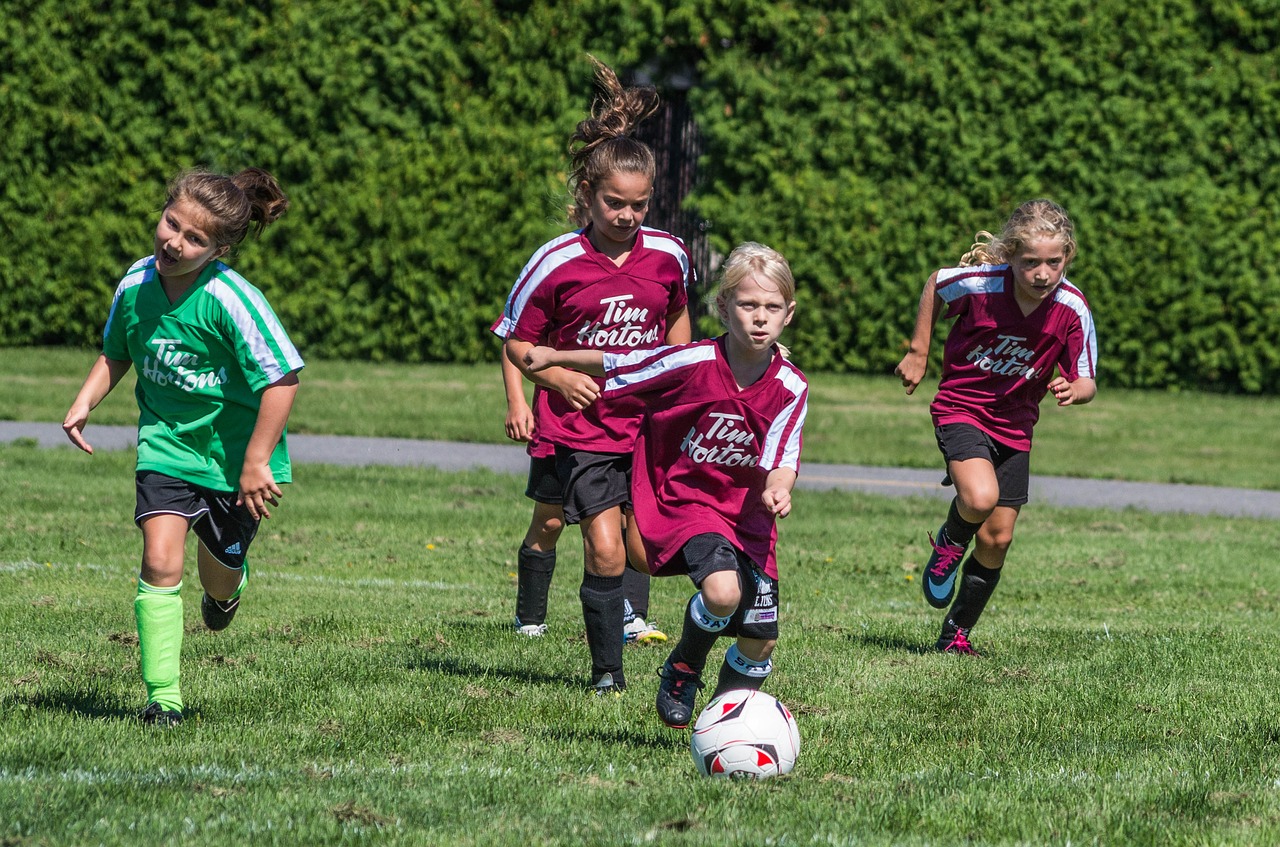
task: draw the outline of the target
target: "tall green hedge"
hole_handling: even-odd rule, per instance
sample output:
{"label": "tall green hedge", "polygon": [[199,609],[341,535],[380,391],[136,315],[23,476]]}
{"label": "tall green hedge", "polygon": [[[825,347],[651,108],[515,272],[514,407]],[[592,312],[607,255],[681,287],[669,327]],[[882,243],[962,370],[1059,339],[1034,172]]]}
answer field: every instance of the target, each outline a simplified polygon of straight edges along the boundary
{"label": "tall green hedge", "polygon": [[711,223],[710,238],[720,254],[745,238],[768,242],[789,255],[800,281],[801,311],[790,341],[803,368],[886,373],[901,356],[921,284],[932,268],[955,262],[979,229],[996,229],[1019,200],[1049,195],[1067,206],[1078,226],[1081,252],[1069,275],[1088,295],[1098,321],[1104,384],[1280,392],[1280,353],[1269,337],[1280,324],[1279,222],[1280,192],[1280,18],[1270,0],[1015,0],[999,4],[930,0],[793,3],[759,0],[606,3],[601,0],[316,2],[207,0],[190,4],[17,0],[0,20],[0,235],[0,344],[95,343],[115,282],[131,261],[147,253],[166,180],[180,168],[202,164],[225,172],[256,164],[277,174],[295,202],[290,214],[232,260],[268,294],[308,356],[477,361],[495,356],[488,328],[519,268],[535,247],[565,228],[564,144],[592,94],[587,51],[622,69],[691,68],[697,81],[689,95],[704,144],[698,187],[686,201]]}

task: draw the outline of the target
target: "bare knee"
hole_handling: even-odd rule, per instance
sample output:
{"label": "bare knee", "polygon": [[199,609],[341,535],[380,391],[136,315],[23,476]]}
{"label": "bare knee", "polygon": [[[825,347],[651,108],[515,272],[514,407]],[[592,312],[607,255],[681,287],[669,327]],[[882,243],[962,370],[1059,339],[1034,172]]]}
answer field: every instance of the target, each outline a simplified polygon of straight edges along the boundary
{"label": "bare knee", "polygon": [[969,459],[948,463],[948,472],[955,486],[958,507],[961,517],[972,523],[982,523],[997,508],[1000,495],[1000,487],[994,467],[990,462],[982,459]]}
{"label": "bare knee", "polygon": [[544,552],[555,549],[564,526],[563,521],[558,519],[551,519],[538,523],[531,524],[525,538],[525,546],[537,551]]}
{"label": "bare knee", "polygon": [[962,491],[957,494],[961,511],[964,518],[972,523],[980,523],[986,520],[997,507],[1000,494],[998,483],[989,485],[985,484],[973,485],[968,486]]}
{"label": "bare knee", "polygon": [[711,612],[720,616],[727,616],[733,614],[741,603],[742,591],[737,572],[721,571],[712,574],[703,581],[701,588],[703,602]]}
{"label": "bare knee", "polygon": [[182,578],[184,566],[187,521],[179,516],[164,514],[145,519],[141,525],[143,536],[143,547],[140,577],[147,584],[158,587],[170,587],[178,584]]}
{"label": "bare knee", "polygon": [[1003,528],[988,530],[985,526],[977,535],[977,553],[981,563],[987,568],[998,568],[1002,566],[1013,539],[1012,528]]}
{"label": "bare knee", "polygon": [[590,574],[609,577],[622,575],[627,560],[626,547],[620,532],[613,534],[609,533],[583,532],[584,554],[584,567]]}
{"label": "bare knee", "polygon": [[554,549],[565,526],[562,509],[558,505],[535,502],[531,521],[524,540],[525,546],[538,551],[545,552]]}

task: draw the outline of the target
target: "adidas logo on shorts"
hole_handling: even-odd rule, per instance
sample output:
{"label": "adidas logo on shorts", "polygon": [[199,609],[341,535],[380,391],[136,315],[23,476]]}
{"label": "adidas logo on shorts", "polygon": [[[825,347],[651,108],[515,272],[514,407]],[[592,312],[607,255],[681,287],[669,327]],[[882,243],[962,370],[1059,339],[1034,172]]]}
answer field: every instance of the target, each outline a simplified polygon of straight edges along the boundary
{"label": "adidas logo on shorts", "polygon": [[230,555],[240,555],[242,551],[241,543],[237,542],[226,548],[224,552]]}

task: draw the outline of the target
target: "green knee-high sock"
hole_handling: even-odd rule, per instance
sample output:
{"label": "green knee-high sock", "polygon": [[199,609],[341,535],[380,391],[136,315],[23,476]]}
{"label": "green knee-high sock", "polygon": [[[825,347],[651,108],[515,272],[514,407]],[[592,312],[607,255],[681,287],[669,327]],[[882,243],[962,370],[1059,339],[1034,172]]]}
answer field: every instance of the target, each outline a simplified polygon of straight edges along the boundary
{"label": "green knee-high sock", "polygon": [[134,606],[139,638],[141,671],[148,695],[148,703],[156,702],[166,708],[181,711],[183,706],[179,685],[179,665],[183,634],[183,604],[180,593],[181,583],[176,586],[164,588],[152,586],[139,579]]}

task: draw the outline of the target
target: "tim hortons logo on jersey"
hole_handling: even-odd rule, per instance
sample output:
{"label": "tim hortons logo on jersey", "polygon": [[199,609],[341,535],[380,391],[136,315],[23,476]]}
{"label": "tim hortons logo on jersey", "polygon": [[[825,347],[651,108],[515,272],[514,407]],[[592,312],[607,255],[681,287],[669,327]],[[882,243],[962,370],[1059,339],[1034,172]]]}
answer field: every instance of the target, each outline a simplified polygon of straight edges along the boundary
{"label": "tim hortons logo on jersey", "polygon": [[740,427],[745,418],[740,415],[712,412],[705,432],[699,432],[697,424],[690,428],[681,445],[681,452],[686,454],[695,462],[737,467],[755,467],[759,461],[759,455],[748,451],[755,441],[755,434]]}
{"label": "tim hortons logo on jersey", "polygon": [[149,355],[144,357],[141,374],[146,378],[161,386],[174,386],[189,392],[224,384],[228,381],[225,366],[216,372],[210,371],[198,372],[201,363],[195,354],[178,350],[179,341],[170,339],[151,339],[149,343],[156,347],[155,359]]}
{"label": "tim hortons logo on jersey", "polygon": [[1025,364],[1034,357],[1035,351],[1020,344],[1027,338],[1008,335],[1000,335],[997,344],[990,346],[977,345],[967,354],[966,359],[971,362],[976,362],[978,367],[995,375],[1008,375],[1029,380],[1036,376],[1037,370]]}
{"label": "tim hortons logo on jersey", "polygon": [[649,309],[628,306],[627,301],[633,300],[633,295],[620,295],[600,300],[605,313],[599,321],[587,321],[577,332],[576,341],[582,346],[588,348],[643,348],[657,346],[659,339],[658,326],[646,330],[644,326],[648,321]]}

